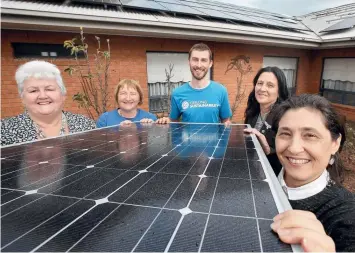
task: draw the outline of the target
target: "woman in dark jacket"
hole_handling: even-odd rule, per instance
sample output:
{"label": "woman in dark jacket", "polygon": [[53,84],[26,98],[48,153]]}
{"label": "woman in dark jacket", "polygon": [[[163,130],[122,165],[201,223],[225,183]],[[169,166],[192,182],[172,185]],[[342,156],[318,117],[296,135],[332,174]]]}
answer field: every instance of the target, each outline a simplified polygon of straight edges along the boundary
{"label": "woman in dark jacket", "polygon": [[278,175],[281,169],[281,165],[275,152],[275,133],[271,128],[273,121],[275,105],[287,99],[289,95],[286,82],[286,78],[282,70],[276,67],[265,67],[260,69],[253,80],[254,88],[249,96],[247,107],[245,113],[245,124],[249,124],[253,129],[245,129],[245,132],[255,134],[258,138],[276,175]]}
{"label": "woman in dark jacket", "polygon": [[283,242],[291,244],[300,244],[305,252],[355,252],[355,200],[354,195],[342,186],[344,168],[339,154],[345,142],[345,132],[344,127],[336,112],[325,98],[314,94],[304,94],[297,97],[292,97],[279,105],[275,114],[273,128],[276,133],[276,152],[283,167],[278,177],[281,186],[294,210],[290,210],[277,215],[271,227],[279,236]]}

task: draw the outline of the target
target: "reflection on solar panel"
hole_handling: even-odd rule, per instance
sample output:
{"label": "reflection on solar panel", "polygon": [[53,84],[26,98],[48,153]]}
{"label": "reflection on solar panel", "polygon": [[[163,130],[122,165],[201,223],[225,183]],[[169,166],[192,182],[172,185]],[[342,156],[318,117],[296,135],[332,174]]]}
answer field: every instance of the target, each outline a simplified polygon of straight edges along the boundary
{"label": "reflection on solar panel", "polygon": [[188,0],[72,0],[72,2],[82,2],[95,4],[118,5],[123,7],[141,9],[162,11],[174,13],[212,18],[224,19],[240,22],[244,22],[266,26],[277,27],[283,29],[310,30],[307,27],[295,20],[289,17],[274,13],[265,12],[261,10],[238,6],[236,5],[223,3],[216,1]]}
{"label": "reflection on solar panel", "polygon": [[351,17],[353,18],[348,18],[341,21],[335,24],[334,24],[327,28],[319,32],[327,32],[339,30],[348,29],[355,27],[355,17]]}
{"label": "reflection on solar panel", "polygon": [[270,187],[272,183],[266,180],[265,168],[259,160],[258,153],[250,136],[243,136],[244,125],[233,125],[230,129],[218,124],[181,124],[177,124],[105,128],[68,136],[2,148],[1,187],[1,251],[191,251],[292,251],[291,247],[280,242],[270,228],[273,218],[278,212]]}

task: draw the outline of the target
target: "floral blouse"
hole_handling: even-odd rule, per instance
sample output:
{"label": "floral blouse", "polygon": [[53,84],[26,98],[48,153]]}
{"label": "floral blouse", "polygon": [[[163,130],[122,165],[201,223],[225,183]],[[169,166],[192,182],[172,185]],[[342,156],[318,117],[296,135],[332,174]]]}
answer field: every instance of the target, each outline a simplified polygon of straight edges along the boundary
{"label": "floral blouse", "polygon": [[[6,118],[1,120],[1,146],[7,145],[29,141],[33,141],[38,139],[37,132],[32,120],[26,112],[25,112],[17,116]],[[96,128],[95,122],[87,117],[79,114],[75,114],[68,112],[62,112],[66,115],[67,124],[69,129],[69,133],[74,133],[89,130]]]}

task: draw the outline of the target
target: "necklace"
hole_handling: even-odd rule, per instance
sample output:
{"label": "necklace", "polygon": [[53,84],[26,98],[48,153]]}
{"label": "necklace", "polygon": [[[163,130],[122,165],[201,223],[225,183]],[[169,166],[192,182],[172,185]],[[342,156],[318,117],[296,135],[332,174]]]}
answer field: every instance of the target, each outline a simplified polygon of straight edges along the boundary
{"label": "necklace", "polygon": [[[63,112],[62,114],[61,127],[60,129],[59,136],[61,136],[65,135],[65,128],[67,124],[66,116],[65,116]],[[47,138],[43,131],[38,124],[33,121],[33,124],[36,130],[37,136],[38,134],[39,139],[43,139]]]}

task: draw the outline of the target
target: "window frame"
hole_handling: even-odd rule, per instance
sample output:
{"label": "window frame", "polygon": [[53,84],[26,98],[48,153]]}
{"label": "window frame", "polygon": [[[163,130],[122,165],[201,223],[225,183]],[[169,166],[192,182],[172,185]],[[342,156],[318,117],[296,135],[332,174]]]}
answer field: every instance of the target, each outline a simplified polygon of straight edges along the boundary
{"label": "window frame", "polygon": [[[68,49],[64,48],[63,44],[53,43],[43,43],[21,42],[11,42],[11,45],[14,59],[24,59],[28,58],[47,59],[74,59],[74,55],[70,55],[70,49]],[[23,52],[16,52],[16,47],[18,46],[23,47],[27,46],[31,46],[36,49],[36,53],[34,54],[29,53],[27,54],[23,54]],[[83,53],[79,53],[78,55],[78,59],[82,59],[84,58],[84,54]],[[43,52],[48,53],[47,57],[41,54],[39,54]],[[50,54],[55,52],[58,56],[54,56]],[[63,55],[63,52],[67,52],[67,55]],[[41,47],[45,47],[42,50]],[[57,51],[56,49],[57,46]]]}
{"label": "window frame", "polygon": [[[344,99],[345,95],[350,94],[354,94],[355,96],[355,92],[349,91],[337,90],[333,89],[329,89],[323,88],[324,86],[323,75],[324,77],[324,70],[325,60],[328,59],[355,59],[355,57],[347,56],[343,57],[323,57],[322,60],[322,67],[319,85],[319,95],[323,96],[324,98],[324,91],[333,92],[339,94],[340,92],[342,99],[341,97],[342,103],[338,103],[328,100],[332,103],[346,106],[350,106],[355,107],[354,105],[352,105],[344,103]],[[336,81],[335,79],[334,81]]]}

